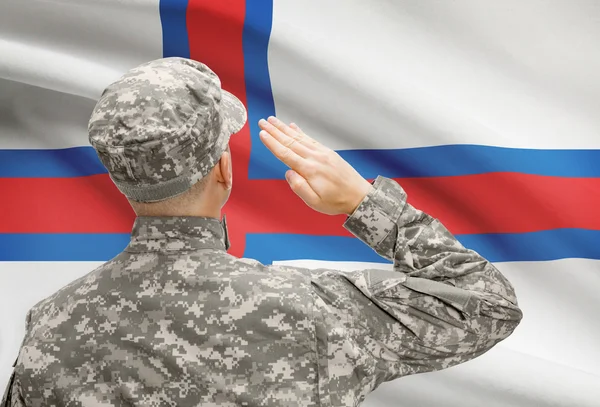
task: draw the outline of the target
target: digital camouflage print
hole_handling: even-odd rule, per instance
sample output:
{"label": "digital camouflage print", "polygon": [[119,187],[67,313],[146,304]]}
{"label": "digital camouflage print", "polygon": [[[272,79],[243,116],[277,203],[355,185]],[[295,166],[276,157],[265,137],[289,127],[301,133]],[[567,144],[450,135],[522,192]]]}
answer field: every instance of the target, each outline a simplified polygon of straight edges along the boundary
{"label": "digital camouflage print", "polygon": [[412,374],[444,369],[477,357],[511,334],[522,318],[513,287],[494,266],[475,252],[464,248],[438,221],[407,203],[405,191],[395,181],[379,176],[370,192],[343,226],[395,265],[393,271],[369,269],[352,272],[325,269],[311,270],[295,267],[263,265],[254,260],[236,258],[226,253],[226,233],[220,220],[208,218],[137,218],[128,247],[115,258],[34,306],[28,314],[26,334],[2,405],[15,406],[315,406],[356,406],[381,383]]}
{"label": "digital camouflage print", "polygon": [[116,185],[123,194],[134,201],[153,202],[168,199],[184,192],[206,175],[216,165],[227,145],[230,137],[244,126],[247,117],[244,105],[233,95],[221,89],[221,84],[217,75],[205,65],[194,60],[172,57],[148,62],[129,71],[118,80],[106,88],[96,105],[89,121],[89,140]]}

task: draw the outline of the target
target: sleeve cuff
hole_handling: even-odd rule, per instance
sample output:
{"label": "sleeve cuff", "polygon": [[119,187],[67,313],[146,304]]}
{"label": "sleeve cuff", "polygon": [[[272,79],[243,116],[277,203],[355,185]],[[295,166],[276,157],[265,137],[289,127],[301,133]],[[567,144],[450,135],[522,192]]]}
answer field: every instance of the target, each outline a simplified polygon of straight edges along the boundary
{"label": "sleeve cuff", "polygon": [[406,203],[406,193],[398,183],[388,178],[378,176],[373,185],[373,190],[367,194],[351,216],[348,217],[343,226],[347,230],[362,241],[373,248],[376,248],[391,232],[399,227],[397,223]]}

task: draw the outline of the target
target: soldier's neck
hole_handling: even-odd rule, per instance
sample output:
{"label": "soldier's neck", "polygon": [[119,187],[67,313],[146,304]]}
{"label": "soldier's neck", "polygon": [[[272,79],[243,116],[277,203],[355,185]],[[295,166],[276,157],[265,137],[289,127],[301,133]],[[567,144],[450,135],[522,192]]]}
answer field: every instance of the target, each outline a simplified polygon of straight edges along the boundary
{"label": "soldier's neck", "polygon": [[204,217],[220,219],[221,217],[221,207],[213,204],[195,203],[195,204],[188,207],[155,207],[149,206],[142,208],[144,209],[137,208],[136,213],[137,216],[152,217]]}

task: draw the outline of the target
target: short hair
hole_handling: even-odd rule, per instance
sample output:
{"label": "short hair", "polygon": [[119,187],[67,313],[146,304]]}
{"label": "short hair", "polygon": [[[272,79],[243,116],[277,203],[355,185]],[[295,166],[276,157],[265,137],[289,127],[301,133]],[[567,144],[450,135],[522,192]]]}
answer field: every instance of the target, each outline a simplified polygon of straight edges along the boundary
{"label": "short hair", "polygon": [[198,201],[206,186],[210,173],[198,181],[187,190],[181,194],[165,200],[156,202],[140,202],[129,200],[131,205],[138,216],[176,216],[176,214],[189,208],[193,203]]}
{"label": "short hair", "polygon": [[[181,213],[187,211],[194,202],[197,202],[203,192],[214,169],[214,166],[209,173],[198,181],[183,193],[172,198],[157,202],[150,203],[134,201],[129,199],[131,205],[138,216],[176,216]],[[231,153],[229,143],[226,145],[225,152]],[[216,165],[221,165],[219,161]]]}

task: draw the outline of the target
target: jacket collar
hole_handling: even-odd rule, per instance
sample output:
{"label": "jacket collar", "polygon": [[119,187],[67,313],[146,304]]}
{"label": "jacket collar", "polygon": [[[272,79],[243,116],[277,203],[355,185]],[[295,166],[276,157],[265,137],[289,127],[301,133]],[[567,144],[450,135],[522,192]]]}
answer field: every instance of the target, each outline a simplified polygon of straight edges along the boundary
{"label": "jacket collar", "polygon": [[133,226],[130,243],[125,250],[129,252],[167,252],[209,249],[226,251],[230,246],[228,237],[226,219],[224,215],[222,221],[215,218],[201,217],[137,217]]}

